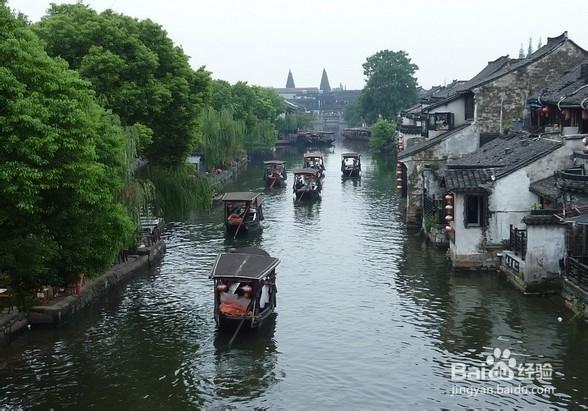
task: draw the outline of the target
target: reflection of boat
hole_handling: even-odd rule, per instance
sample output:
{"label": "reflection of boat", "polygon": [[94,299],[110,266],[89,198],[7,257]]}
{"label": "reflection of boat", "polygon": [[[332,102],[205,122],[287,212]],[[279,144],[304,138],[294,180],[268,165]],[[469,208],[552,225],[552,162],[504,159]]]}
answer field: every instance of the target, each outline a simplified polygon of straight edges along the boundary
{"label": "reflection of boat", "polygon": [[322,153],[318,152],[308,152],[304,154],[303,165],[304,163],[304,168],[310,168],[314,169],[318,171],[321,178],[324,178],[324,174],[325,168],[324,159]]}
{"label": "reflection of boat", "polygon": [[341,167],[342,177],[356,177],[360,176],[361,170],[361,159],[359,154],[354,152],[344,153],[342,155]]}
{"label": "reflection of boat", "polygon": [[293,191],[299,200],[305,199],[309,200],[318,198],[322,189],[322,183],[319,171],[313,168],[306,168],[294,170],[294,178]]}
{"label": "reflection of boat", "polygon": [[261,229],[261,222],[263,218],[261,195],[253,192],[230,192],[223,195],[222,200],[224,204],[225,225],[227,232],[236,234],[252,232]]}
{"label": "reflection of boat", "polygon": [[370,138],[370,130],[367,128],[359,127],[355,127],[357,128],[344,128],[341,135],[347,139],[354,140],[368,141]]}
{"label": "reflection of boat", "polygon": [[263,178],[266,184],[271,187],[278,187],[282,186],[287,178],[287,174],[286,170],[285,161],[277,160],[271,160],[269,161],[264,161],[264,174]]}
{"label": "reflection of boat", "polygon": [[210,277],[214,282],[214,314],[217,325],[221,328],[244,321],[252,328],[258,327],[274,312],[276,305],[276,268],[280,262],[278,258],[271,257],[267,252],[258,248],[244,248],[231,253],[223,253],[218,256],[210,273]]}

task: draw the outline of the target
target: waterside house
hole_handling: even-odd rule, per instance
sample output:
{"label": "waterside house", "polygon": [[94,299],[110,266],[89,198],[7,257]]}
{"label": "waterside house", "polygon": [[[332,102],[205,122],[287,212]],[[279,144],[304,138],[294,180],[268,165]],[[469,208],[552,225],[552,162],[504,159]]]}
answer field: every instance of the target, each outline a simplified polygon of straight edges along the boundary
{"label": "waterside house", "polygon": [[[499,262],[497,255],[507,248],[514,228],[520,227],[523,218],[529,215],[531,209],[539,207],[540,197],[528,189],[532,183],[549,177],[555,170],[573,166],[571,153],[582,147],[582,139],[557,136],[541,136],[531,135],[525,132],[519,132],[514,134],[497,138],[483,146],[476,152],[460,160],[449,162],[444,175],[445,185],[450,194],[448,211],[452,211],[449,224],[449,256],[453,266],[469,268],[497,268]],[[533,252],[528,253],[528,258],[533,258]]]}
{"label": "waterside house", "polygon": [[[406,202],[405,209],[406,224],[410,227],[425,229],[435,241],[441,242],[444,238],[441,206],[446,189],[443,178],[447,162],[456,160],[475,152],[487,142],[509,131],[521,129],[528,114],[527,100],[568,71],[586,59],[588,53],[567,37],[565,32],[560,36],[548,39],[548,43],[524,59],[514,59],[504,56],[488,63],[486,67],[471,79],[465,82],[457,81],[448,86],[449,91],[443,99],[434,99],[434,94],[439,94],[440,90],[434,91],[419,107],[415,106],[404,112],[399,129],[398,186]],[[416,132],[420,124],[422,134],[417,137]]]}

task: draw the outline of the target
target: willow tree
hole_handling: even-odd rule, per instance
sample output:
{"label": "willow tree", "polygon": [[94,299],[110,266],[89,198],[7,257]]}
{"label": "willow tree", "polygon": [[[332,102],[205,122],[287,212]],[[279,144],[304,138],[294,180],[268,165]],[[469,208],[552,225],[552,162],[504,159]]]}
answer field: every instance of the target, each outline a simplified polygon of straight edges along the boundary
{"label": "willow tree", "polygon": [[83,80],[61,60],[55,60],[47,55],[40,40],[23,21],[14,17],[4,0],[0,0],[0,105],[0,232],[0,271],[9,273],[14,288],[25,291],[41,284],[57,284],[67,282],[79,273],[97,274],[109,267],[118,251],[131,241],[134,227],[123,207],[116,199],[122,187],[121,172],[123,168],[125,133],[97,103],[89,83]]}

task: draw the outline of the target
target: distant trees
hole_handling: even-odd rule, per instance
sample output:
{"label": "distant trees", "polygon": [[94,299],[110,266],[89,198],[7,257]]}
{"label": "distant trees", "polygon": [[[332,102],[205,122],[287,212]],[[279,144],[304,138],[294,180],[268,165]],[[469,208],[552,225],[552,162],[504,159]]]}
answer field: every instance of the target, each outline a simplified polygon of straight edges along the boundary
{"label": "distant trees", "polygon": [[167,165],[182,164],[198,140],[197,120],[201,111],[208,103],[210,96],[210,74],[203,68],[194,71],[189,65],[188,58],[179,47],[175,46],[162,27],[150,20],[139,20],[108,10],[99,14],[84,4],[52,4],[47,14],[34,28],[46,44],[46,50],[51,55],[65,59],[73,69],[78,70],[82,77],[90,81],[101,102],[120,116],[122,124],[128,126],[138,123],[152,130],[151,140],[139,143],[141,153],[146,155],[150,161]]}
{"label": "distant trees", "polygon": [[361,115],[369,124],[373,123],[380,117],[387,119],[394,119],[401,110],[408,107],[416,102],[417,94],[417,81],[414,75],[419,66],[412,63],[407,53],[403,51],[382,50],[369,57],[363,65],[364,73],[366,80],[366,85],[360,97]]}
{"label": "distant trees", "polygon": [[360,100],[356,100],[351,103],[345,106],[343,114],[345,120],[347,124],[351,127],[355,127],[360,126],[363,122],[362,113],[362,109],[360,104]]}
{"label": "distant trees", "polygon": [[212,87],[211,106],[201,114],[200,119],[202,135],[198,145],[199,149],[203,152],[206,164],[210,166],[217,166],[222,165],[226,159],[235,157],[242,150],[249,150],[259,147],[269,147],[277,140],[276,124],[278,115],[284,112],[285,104],[282,98],[272,90],[249,85],[245,82],[238,82],[233,85],[223,80],[213,80]]}
{"label": "distant trees", "polygon": [[119,198],[122,190],[125,161],[126,130],[119,125],[116,116],[104,110],[95,100],[90,83],[81,79],[77,73],[68,69],[63,61],[51,59],[43,49],[42,43],[25,22],[13,16],[4,1],[0,1],[0,100],[0,245],[0,272],[7,272],[16,291],[29,290],[42,284],[64,284],[82,272],[88,275],[100,272],[109,267],[117,253],[133,240],[134,226]]}
{"label": "distant trees", "polygon": [[370,148],[377,152],[382,152],[388,150],[393,146],[394,142],[394,136],[396,129],[396,125],[394,121],[382,119],[378,119],[370,128],[371,135],[370,142]]}
{"label": "distant trees", "polygon": [[286,113],[284,116],[280,117],[276,120],[276,127],[278,132],[286,134],[298,132],[296,131],[300,130],[309,129],[311,125],[313,118],[312,114],[308,113]]}

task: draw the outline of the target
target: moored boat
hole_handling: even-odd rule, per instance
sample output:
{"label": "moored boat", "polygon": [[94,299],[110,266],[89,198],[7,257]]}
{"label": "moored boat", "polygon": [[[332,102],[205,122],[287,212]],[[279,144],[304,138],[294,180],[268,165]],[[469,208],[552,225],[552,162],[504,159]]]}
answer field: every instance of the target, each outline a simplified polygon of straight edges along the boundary
{"label": "moored boat", "polygon": [[348,153],[342,153],[341,169],[342,175],[344,177],[359,177],[361,173],[361,159],[360,154],[353,152]]}
{"label": "moored boat", "polygon": [[251,192],[230,192],[224,194],[222,198],[224,205],[224,209],[225,225],[227,232],[236,235],[243,234],[257,231],[261,229],[261,221],[263,220],[262,201],[260,194]]}
{"label": "moored boat", "polygon": [[300,169],[294,170],[294,178],[293,191],[299,201],[303,199],[310,200],[319,198],[322,190],[322,183],[319,171],[313,168],[304,168]]}
{"label": "moored boat", "polygon": [[343,129],[342,134],[343,137],[350,140],[369,141],[371,134],[369,128],[358,127],[353,128],[347,128]]}
{"label": "moored boat", "polygon": [[209,276],[214,281],[214,317],[218,328],[227,328],[233,325],[240,327],[244,322],[251,328],[260,327],[267,318],[275,312],[277,291],[276,282],[276,268],[280,262],[279,258],[272,257],[262,249],[256,248],[243,248],[230,253],[223,253],[217,257]]}

